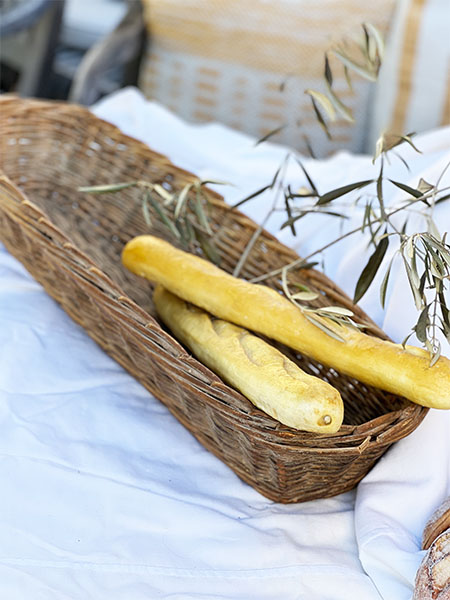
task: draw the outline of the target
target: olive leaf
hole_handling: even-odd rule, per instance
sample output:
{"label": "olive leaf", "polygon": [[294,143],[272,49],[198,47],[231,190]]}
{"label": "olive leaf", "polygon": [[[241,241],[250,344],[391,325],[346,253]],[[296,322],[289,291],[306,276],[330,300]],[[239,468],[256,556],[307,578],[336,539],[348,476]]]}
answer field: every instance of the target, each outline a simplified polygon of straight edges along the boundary
{"label": "olive leaf", "polygon": [[83,186],[77,188],[79,192],[99,194],[110,193],[121,191],[128,188],[138,185],[140,181],[134,181],[130,182],[110,184],[91,186]]}
{"label": "olive leaf", "polygon": [[343,186],[331,191],[324,194],[320,196],[318,200],[317,205],[322,205],[330,202],[354,190],[363,188],[373,182],[374,180],[370,179]]}
{"label": "olive leaf", "polygon": [[318,191],[312,179],[308,173],[306,169],[302,163],[297,157],[296,161],[302,170],[311,188],[314,192],[317,196],[318,195]]}
{"label": "olive leaf", "polygon": [[321,319],[316,317],[312,314],[304,313],[305,318],[325,333],[329,336],[340,342],[345,342],[344,338],[338,334],[335,330],[330,327]]}
{"label": "olive leaf", "polygon": [[329,63],[328,55],[326,52],[324,58],[325,62],[324,71],[324,76],[326,81],[329,85],[331,87],[333,83],[333,78],[331,69]]}
{"label": "olive leaf", "polygon": [[340,113],[343,118],[347,121],[353,123],[355,122],[352,111],[345,105],[331,88],[331,86],[328,86],[328,92],[330,100],[333,106],[338,113]]}
{"label": "olive leaf", "polygon": [[344,66],[353,71],[365,79],[374,83],[377,79],[377,72],[374,71],[374,69],[366,65],[359,63],[352,59],[348,56],[341,50],[334,49],[333,52],[337,58],[341,61]]}
{"label": "olive leaf", "polygon": [[328,315],[340,315],[350,317],[354,316],[354,313],[349,309],[339,306],[328,306],[318,309],[318,310],[321,314]]}
{"label": "olive leaf", "polygon": [[430,305],[425,305],[420,314],[416,324],[413,328],[419,341],[425,343],[427,339],[427,330],[430,324],[429,311]]}
{"label": "olive leaf", "polygon": [[384,41],[382,35],[374,25],[370,23],[364,23],[363,28],[371,37],[374,41],[379,58],[382,60],[384,56],[385,48]]}
{"label": "olive leaf", "polygon": [[355,289],[354,298],[353,300],[355,304],[362,298],[370,286],[383,260],[389,245],[389,240],[388,236],[383,236],[372,255],[370,257],[357,282]]}
{"label": "olive leaf", "polygon": [[177,239],[181,239],[181,235],[179,231],[173,222],[165,213],[162,209],[157,201],[153,197],[149,190],[147,193],[147,199],[150,204],[157,214],[162,223],[164,224]]}
{"label": "olive leaf", "polygon": [[391,271],[395,255],[394,256],[389,263],[389,264],[384,275],[380,288],[380,302],[383,309],[385,308],[385,305],[387,289]]}
{"label": "olive leaf", "polygon": [[390,182],[400,189],[413,196],[416,198],[422,198],[423,194],[424,193],[417,189],[415,189],[403,183],[395,181],[391,179],[389,179]]}
{"label": "olive leaf", "polygon": [[188,196],[189,193],[193,186],[193,184],[187,184],[181,191],[178,196],[174,212],[174,216],[176,220],[179,217],[182,210],[186,203]]}
{"label": "olive leaf", "polygon": [[262,137],[257,140],[254,145],[257,146],[267,141],[274,136],[282,131],[286,129],[287,125],[282,125],[275,128],[267,133]]}
{"label": "olive leaf", "polygon": [[353,87],[349,71],[349,69],[345,64],[344,66],[344,74],[346,81],[348,87],[351,92],[353,92]]}
{"label": "olive leaf", "polygon": [[148,226],[151,226],[152,222],[148,206],[148,192],[146,192],[143,199],[142,204],[142,210],[144,218],[145,221]]}
{"label": "olive leaf", "polygon": [[322,128],[327,136],[328,139],[331,140],[331,134],[329,130],[328,126],[323,117],[319,109],[313,96],[310,96],[314,112],[319,123]]}
{"label": "olive leaf", "polygon": [[248,201],[253,199],[257,197],[273,187],[273,183],[269,183],[271,184],[266,185],[247,196],[233,205],[232,206],[231,208],[236,208],[242,205]]}
{"label": "olive leaf", "polygon": [[435,186],[434,186],[426,181],[422,178],[420,178],[417,188],[417,190],[423,194],[425,194],[430,191],[434,189]]}
{"label": "olive leaf", "polygon": [[307,89],[304,93],[310,96],[314,104],[318,102],[323,109],[331,120],[334,121],[336,117],[336,112],[333,104],[328,97],[324,94],[311,89]]}
{"label": "olive leaf", "polygon": [[316,300],[319,296],[319,294],[310,290],[308,291],[302,291],[295,293],[291,295],[291,299],[296,300],[309,301]]}

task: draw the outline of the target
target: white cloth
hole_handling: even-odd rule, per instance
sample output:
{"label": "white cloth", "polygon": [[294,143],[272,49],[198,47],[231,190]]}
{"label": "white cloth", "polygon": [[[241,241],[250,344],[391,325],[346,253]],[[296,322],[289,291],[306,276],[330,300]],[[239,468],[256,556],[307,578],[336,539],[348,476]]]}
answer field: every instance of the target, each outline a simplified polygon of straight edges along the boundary
{"label": "white cloth", "polygon": [[[236,477],[226,466],[199,445],[169,412],[94,343],[27,274],[22,266],[2,248],[0,252],[0,482],[0,597],[12,600],[82,600],[214,599],[223,600],[410,600],[415,573],[421,559],[420,536],[428,516],[450,491],[450,412],[432,411],[414,433],[394,446],[354,490],[335,498],[285,506],[267,500]],[[95,108],[96,114],[119,125],[124,132],[146,141],[152,148],[169,156],[174,163],[203,177],[230,181],[237,187],[219,187],[230,203],[268,182],[285,151],[268,143],[255,148],[250,138],[217,125],[195,126],[186,124],[155,103],[146,102],[137,91],[129,88],[106,99]],[[370,158],[340,154],[326,161],[303,161],[321,190],[373,175]],[[412,312],[406,286],[395,275],[385,314],[381,314],[374,291],[361,304],[394,338],[401,337],[411,324]],[[414,176],[432,181],[450,155],[449,130],[442,129],[418,139],[424,155],[407,154]],[[352,294],[357,268],[364,262],[365,245],[352,242],[324,256],[327,273]],[[305,255],[335,231],[336,221],[325,217],[293,239],[286,231],[279,237]],[[266,196],[243,207],[258,221],[272,198]],[[448,229],[450,209],[442,204],[437,222]],[[401,162],[391,167],[390,177],[406,179]],[[298,170],[288,173],[294,183],[305,184]],[[267,228],[278,231],[280,215],[270,221]],[[398,198],[393,187],[390,200]]]}

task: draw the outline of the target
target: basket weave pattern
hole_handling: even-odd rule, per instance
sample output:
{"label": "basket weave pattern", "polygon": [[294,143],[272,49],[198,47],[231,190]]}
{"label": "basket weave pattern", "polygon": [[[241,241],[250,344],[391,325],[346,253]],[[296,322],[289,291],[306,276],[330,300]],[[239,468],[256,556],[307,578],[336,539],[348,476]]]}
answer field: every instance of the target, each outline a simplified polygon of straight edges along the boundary
{"label": "basket weave pattern", "polygon": [[[157,321],[151,297],[152,285],[124,270],[119,256],[124,244],[136,235],[150,232],[174,243],[165,227],[155,220],[151,231],[142,216],[139,191],[135,188],[98,196],[78,193],[77,187],[142,179],[164,185],[168,190],[179,190],[197,178],[173,165],[169,160],[92,115],[87,109],[71,105],[3,97],[0,101],[0,169],[6,174],[0,178],[0,238],[7,248],[100,346],[152,392],[199,441],[234,470],[244,480],[267,497],[280,502],[295,502],[332,496],[353,488],[391,444],[414,431],[428,410],[402,399],[359,383],[278,344],[282,351],[309,373],[318,374],[340,390],[345,406],[344,426],[333,436],[300,432],[275,422],[191,356]],[[257,225],[238,211],[229,211],[218,194],[208,192],[213,209],[211,216],[224,269],[231,272]],[[242,275],[248,279],[277,268],[298,257],[295,253],[264,231],[249,257]],[[312,269],[297,272],[292,279],[322,292],[320,303],[350,307],[375,336],[386,337],[350,299],[324,275]],[[279,289],[278,280],[266,282]]]}

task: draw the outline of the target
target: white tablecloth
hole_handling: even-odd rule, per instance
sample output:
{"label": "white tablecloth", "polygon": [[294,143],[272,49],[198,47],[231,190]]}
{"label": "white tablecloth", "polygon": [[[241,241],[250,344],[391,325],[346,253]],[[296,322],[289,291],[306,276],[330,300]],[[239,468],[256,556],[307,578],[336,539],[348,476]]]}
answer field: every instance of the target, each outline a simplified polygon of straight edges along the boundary
{"label": "white tablecloth", "polygon": [[[410,600],[416,570],[421,560],[420,541],[423,527],[430,514],[450,492],[450,412],[432,410],[415,433],[395,445],[353,491],[334,498],[290,505],[272,503],[237,478],[226,466],[200,446],[167,410],[110,358],[47,295],[16,260],[0,249],[0,597],[10,600],[146,600],[150,599],[209,600]],[[137,91],[129,88],[106,99],[95,108],[95,112],[169,157],[174,163],[203,177],[233,182],[220,190],[231,203],[269,182],[285,151],[268,143],[255,148],[251,139],[217,125],[195,126],[186,124],[156,104],[146,102]],[[414,322],[414,310],[401,271],[394,272],[385,313],[381,311],[375,289],[360,304],[394,339],[401,340]],[[423,154],[416,154],[406,146],[402,151],[412,170],[410,185],[416,185],[420,176],[433,182],[450,158],[450,131],[447,127],[417,138]],[[303,161],[321,190],[373,176],[376,171],[369,158],[342,153],[325,161]],[[327,273],[351,295],[357,274],[367,258],[366,242],[352,240],[323,256]],[[339,229],[336,219],[321,218],[299,229],[298,239],[285,231],[279,237],[305,255]],[[243,207],[254,219],[260,220],[272,199],[268,195]],[[448,230],[450,206],[437,206],[437,225]],[[407,182],[408,174],[399,160],[390,166],[390,177]],[[294,185],[305,184],[299,170],[292,167],[288,174]],[[390,204],[402,195],[393,186],[384,191]],[[278,234],[280,214],[268,222],[268,228]],[[449,345],[443,342],[443,353],[450,357]],[[450,185],[449,172],[442,184]]]}

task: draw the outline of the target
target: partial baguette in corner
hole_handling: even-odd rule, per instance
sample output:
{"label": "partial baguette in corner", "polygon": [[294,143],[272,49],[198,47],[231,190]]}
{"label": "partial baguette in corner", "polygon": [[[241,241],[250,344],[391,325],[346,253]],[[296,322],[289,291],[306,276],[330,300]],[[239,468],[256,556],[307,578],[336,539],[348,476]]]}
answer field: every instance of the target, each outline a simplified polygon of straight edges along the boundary
{"label": "partial baguette in corner", "polygon": [[280,352],[262,340],[243,329],[225,321],[212,318],[208,313],[184,301],[158,285],[153,297],[157,312],[163,321],[172,331],[175,337],[185,344],[202,363],[209,367],[228,383],[239,390],[256,406],[285,425],[301,430],[322,433],[334,433],[339,430],[343,419],[343,402],[338,391],[325,381],[306,373]]}

